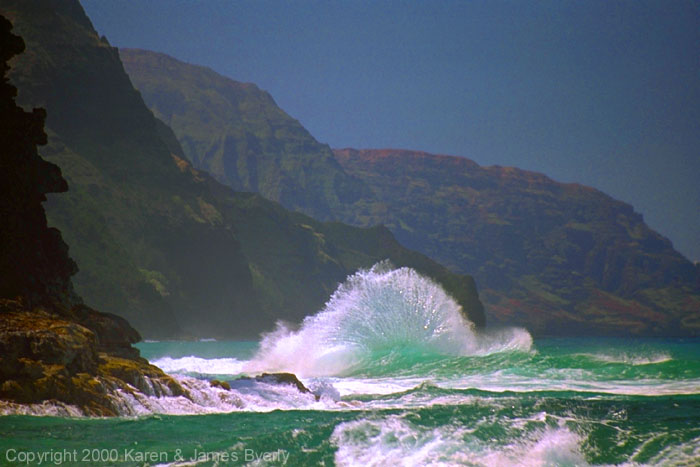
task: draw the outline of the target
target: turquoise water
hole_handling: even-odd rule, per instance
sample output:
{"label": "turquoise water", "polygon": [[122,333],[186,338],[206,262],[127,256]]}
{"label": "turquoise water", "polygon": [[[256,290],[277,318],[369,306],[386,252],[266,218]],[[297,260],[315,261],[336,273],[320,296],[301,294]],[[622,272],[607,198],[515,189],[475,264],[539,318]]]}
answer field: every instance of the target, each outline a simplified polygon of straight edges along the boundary
{"label": "turquoise water", "polygon": [[[139,453],[158,453],[160,463],[188,460],[227,455],[232,463],[246,463],[246,456],[286,453],[288,465],[332,464],[347,465],[423,465],[431,463],[478,465],[607,465],[611,464],[696,465],[700,460],[700,342],[676,340],[550,339],[535,341],[531,352],[510,352],[477,357],[430,358],[423,360],[412,355],[383,374],[377,366],[343,377],[301,379],[309,386],[325,378],[342,394],[337,402],[328,396],[317,402],[313,397],[294,399],[293,389],[276,394],[280,401],[251,398],[256,406],[225,413],[194,415],[149,415],[111,419],[98,419],[16,416],[0,417],[0,463],[7,464],[9,454],[51,452],[78,451],[78,461],[64,464],[81,465],[81,456],[113,456],[92,464],[142,465]],[[250,342],[167,342],[141,344],[142,354],[154,361],[197,362],[195,371],[179,371],[202,378],[227,378],[229,369],[250,358],[258,345]]]}
{"label": "turquoise water", "polygon": [[[372,270],[353,278],[332,297],[326,308],[293,331],[282,326],[257,342],[147,342],[138,344],[143,356],[180,380],[192,397],[125,399],[125,416],[111,419],[15,415],[0,417],[0,464],[85,465],[239,465],[539,465],[700,465],[700,340],[654,339],[531,339],[525,329],[505,329],[478,334],[459,318],[458,308],[450,298],[440,294],[435,285],[404,271]],[[291,387],[234,380],[240,375],[283,370],[294,371],[314,394],[303,394]],[[232,391],[209,386],[207,379],[231,380]]]}

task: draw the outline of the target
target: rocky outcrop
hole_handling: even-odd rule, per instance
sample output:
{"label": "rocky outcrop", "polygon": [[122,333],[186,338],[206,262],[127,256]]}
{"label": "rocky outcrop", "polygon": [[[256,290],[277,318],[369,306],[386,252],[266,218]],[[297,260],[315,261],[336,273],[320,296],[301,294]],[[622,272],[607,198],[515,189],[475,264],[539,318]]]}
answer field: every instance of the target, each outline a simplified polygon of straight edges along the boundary
{"label": "rocky outcrop", "polygon": [[[233,382],[255,382],[276,385],[281,385],[292,386],[302,393],[312,393],[298,378],[295,374],[283,372],[277,373],[264,373],[251,377],[245,376],[239,378]],[[212,386],[221,387],[230,390],[231,388],[230,384],[216,380],[211,381]],[[225,385],[229,386],[227,388],[223,386]]]}
{"label": "rocky outcrop", "polygon": [[312,393],[297,377],[297,376],[291,373],[263,373],[253,378],[257,381],[269,384],[288,385],[295,387],[300,393]]}
{"label": "rocky outcrop", "polygon": [[[172,378],[137,355],[138,351],[128,345],[139,335],[130,327],[118,319],[112,322],[110,316],[82,307],[74,312],[82,318],[82,323],[56,314],[46,307],[28,308],[19,301],[0,300],[0,399],[21,404],[30,404],[53,401],[77,407],[84,415],[111,416],[121,414],[121,403],[116,391],[128,394],[137,392],[153,396],[187,396],[186,391]],[[106,333],[100,332],[105,326],[110,330]],[[99,323],[93,330],[87,327]]]}

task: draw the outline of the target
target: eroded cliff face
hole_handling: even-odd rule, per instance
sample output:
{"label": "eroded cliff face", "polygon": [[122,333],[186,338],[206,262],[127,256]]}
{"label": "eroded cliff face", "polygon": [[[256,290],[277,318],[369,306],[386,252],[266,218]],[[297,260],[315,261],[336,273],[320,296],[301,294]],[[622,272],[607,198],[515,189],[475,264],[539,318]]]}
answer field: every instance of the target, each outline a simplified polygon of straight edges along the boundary
{"label": "eroded cliff face", "polygon": [[72,405],[89,415],[116,415],[120,412],[113,393],[118,389],[129,392],[152,391],[152,386],[145,383],[147,377],[172,394],[184,394],[182,388],[160,370],[148,364],[131,345],[140,340],[139,334],[122,318],[96,311],[84,305],[74,291],[71,276],[77,272],[76,263],[68,256],[68,247],[57,229],[48,227],[43,204],[47,193],[63,192],[69,189],[57,166],[42,160],[36,148],[46,143],[47,139],[44,129],[45,112],[42,108],[27,112],[15,104],[16,89],[7,80],[8,60],[25,50],[23,39],[11,33],[12,25],[5,17],[0,16],[0,48],[3,78],[0,86],[0,218],[0,360],[0,409],[16,404],[31,404],[49,401]]}
{"label": "eroded cliff face", "polygon": [[196,168],[210,173],[216,180],[237,190],[256,192],[283,205],[290,210],[303,212],[321,220],[335,219],[334,211],[343,205],[355,201],[370,193],[361,181],[347,174],[337,163],[329,146],[316,141],[302,125],[277,106],[273,98],[254,84],[237,82],[220,75],[210,69],[184,63],[164,54],[139,49],[120,49],[120,57],[135,87],[140,91],[154,115],[170,126],[178,137],[186,156]]}

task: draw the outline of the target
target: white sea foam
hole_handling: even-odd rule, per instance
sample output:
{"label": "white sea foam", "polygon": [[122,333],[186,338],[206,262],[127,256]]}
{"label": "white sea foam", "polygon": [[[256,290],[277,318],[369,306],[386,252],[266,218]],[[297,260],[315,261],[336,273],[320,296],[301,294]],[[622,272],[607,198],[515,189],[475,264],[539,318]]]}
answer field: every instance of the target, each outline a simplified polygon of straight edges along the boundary
{"label": "white sea foam", "polygon": [[246,362],[233,358],[204,358],[193,356],[188,356],[179,358],[163,357],[150,362],[168,373],[183,374],[218,375],[238,375],[243,372],[243,368]]}
{"label": "white sea foam", "polygon": [[342,378],[330,378],[328,379],[339,392],[343,396],[362,395],[366,394],[373,395],[386,395],[400,393],[417,387],[426,382],[426,377],[409,377],[399,378],[393,377],[371,378],[355,378],[346,377]]}
{"label": "white sea foam", "polygon": [[533,342],[527,331],[520,329],[507,329],[485,334],[475,332],[473,325],[465,318],[459,305],[440,286],[409,268],[393,269],[389,263],[382,262],[367,270],[358,271],[336,290],[322,311],[305,319],[297,332],[281,324],[272,332],[264,336],[259,352],[245,368],[248,372],[271,371],[289,371],[301,376],[323,376],[348,374],[361,367],[372,352],[389,351],[393,349],[405,349],[437,355],[483,355],[495,352],[511,350],[529,351]]}
{"label": "white sea foam", "polygon": [[186,376],[175,376],[175,378],[187,392],[188,396],[159,396],[147,395],[134,391],[130,392],[118,390],[113,399],[119,408],[120,415],[129,416],[140,416],[152,414],[185,415],[193,414],[226,413],[237,411],[258,412],[266,412],[274,410],[293,410],[297,409],[314,410],[332,410],[336,404],[336,395],[331,386],[316,385],[311,393],[302,393],[294,386],[282,384],[272,384],[251,380],[243,380],[231,381],[231,390],[211,385],[209,381]]}
{"label": "white sea foam", "polygon": [[618,363],[636,366],[657,364],[667,362],[673,360],[670,354],[666,352],[658,352],[647,355],[633,354],[622,352],[617,353],[608,353],[580,354],[605,363]]}
{"label": "white sea foam", "polygon": [[386,417],[361,419],[338,424],[331,437],[332,443],[338,447],[335,457],[336,465],[359,465],[376,466],[393,465],[416,466],[432,465],[525,466],[549,466],[586,465],[581,451],[582,437],[565,427],[550,427],[528,433],[523,431],[521,438],[508,444],[499,445],[487,442],[474,435],[476,428],[452,424],[443,425],[433,428],[419,426],[398,414]]}
{"label": "white sea foam", "polygon": [[512,392],[523,393],[539,391],[570,391],[580,393],[626,395],[672,395],[697,394],[700,390],[700,379],[670,380],[657,379],[613,380],[601,380],[591,373],[579,370],[560,369],[547,375],[534,376],[511,374],[503,371],[452,378],[439,381],[440,386],[451,389],[475,389],[492,392]]}
{"label": "white sea foam", "polygon": [[0,400],[0,416],[11,415],[55,416],[56,417],[79,417],[84,414],[78,407],[60,402],[56,401],[45,401],[41,403],[31,404],[22,404]]}

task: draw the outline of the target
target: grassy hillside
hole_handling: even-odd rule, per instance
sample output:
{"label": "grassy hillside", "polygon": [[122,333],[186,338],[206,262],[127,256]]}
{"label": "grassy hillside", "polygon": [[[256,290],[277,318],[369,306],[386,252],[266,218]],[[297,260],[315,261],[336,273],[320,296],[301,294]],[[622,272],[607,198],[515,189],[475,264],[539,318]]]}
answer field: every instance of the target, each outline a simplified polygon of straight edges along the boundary
{"label": "grassy hillside", "polygon": [[[281,318],[293,321],[320,309],[334,287],[357,267],[367,267],[388,257],[398,265],[419,262],[424,273],[444,280],[476,323],[483,323],[483,312],[470,277],[453,275],[433,261],[401,248],[387,232],[376,232],[383,240],[375,242],[372,232],[346,226],[320,224],[310,218],[292,213],[258,195],[237,193],[190,166],[170,128],[153,117],[125,73],[117,51],[97,35],[77,1],[27,0],[0,0],[0,11],[11,19],[27,43],[27,52],[15,62],[11,78],[19,89],[19,101],[24,107],[44,106],[47,110],[48,145],[41,154],[60,167],[71,189],[65,195],[50,198],[46,208],[50,224],[60,228],[80,269],[74,279],[76,289],[89,305],[126,317],[145,337],[198,336],[253,336]],[[360,242],[348,241],[358,235],[367,237],[367,248]]]}

